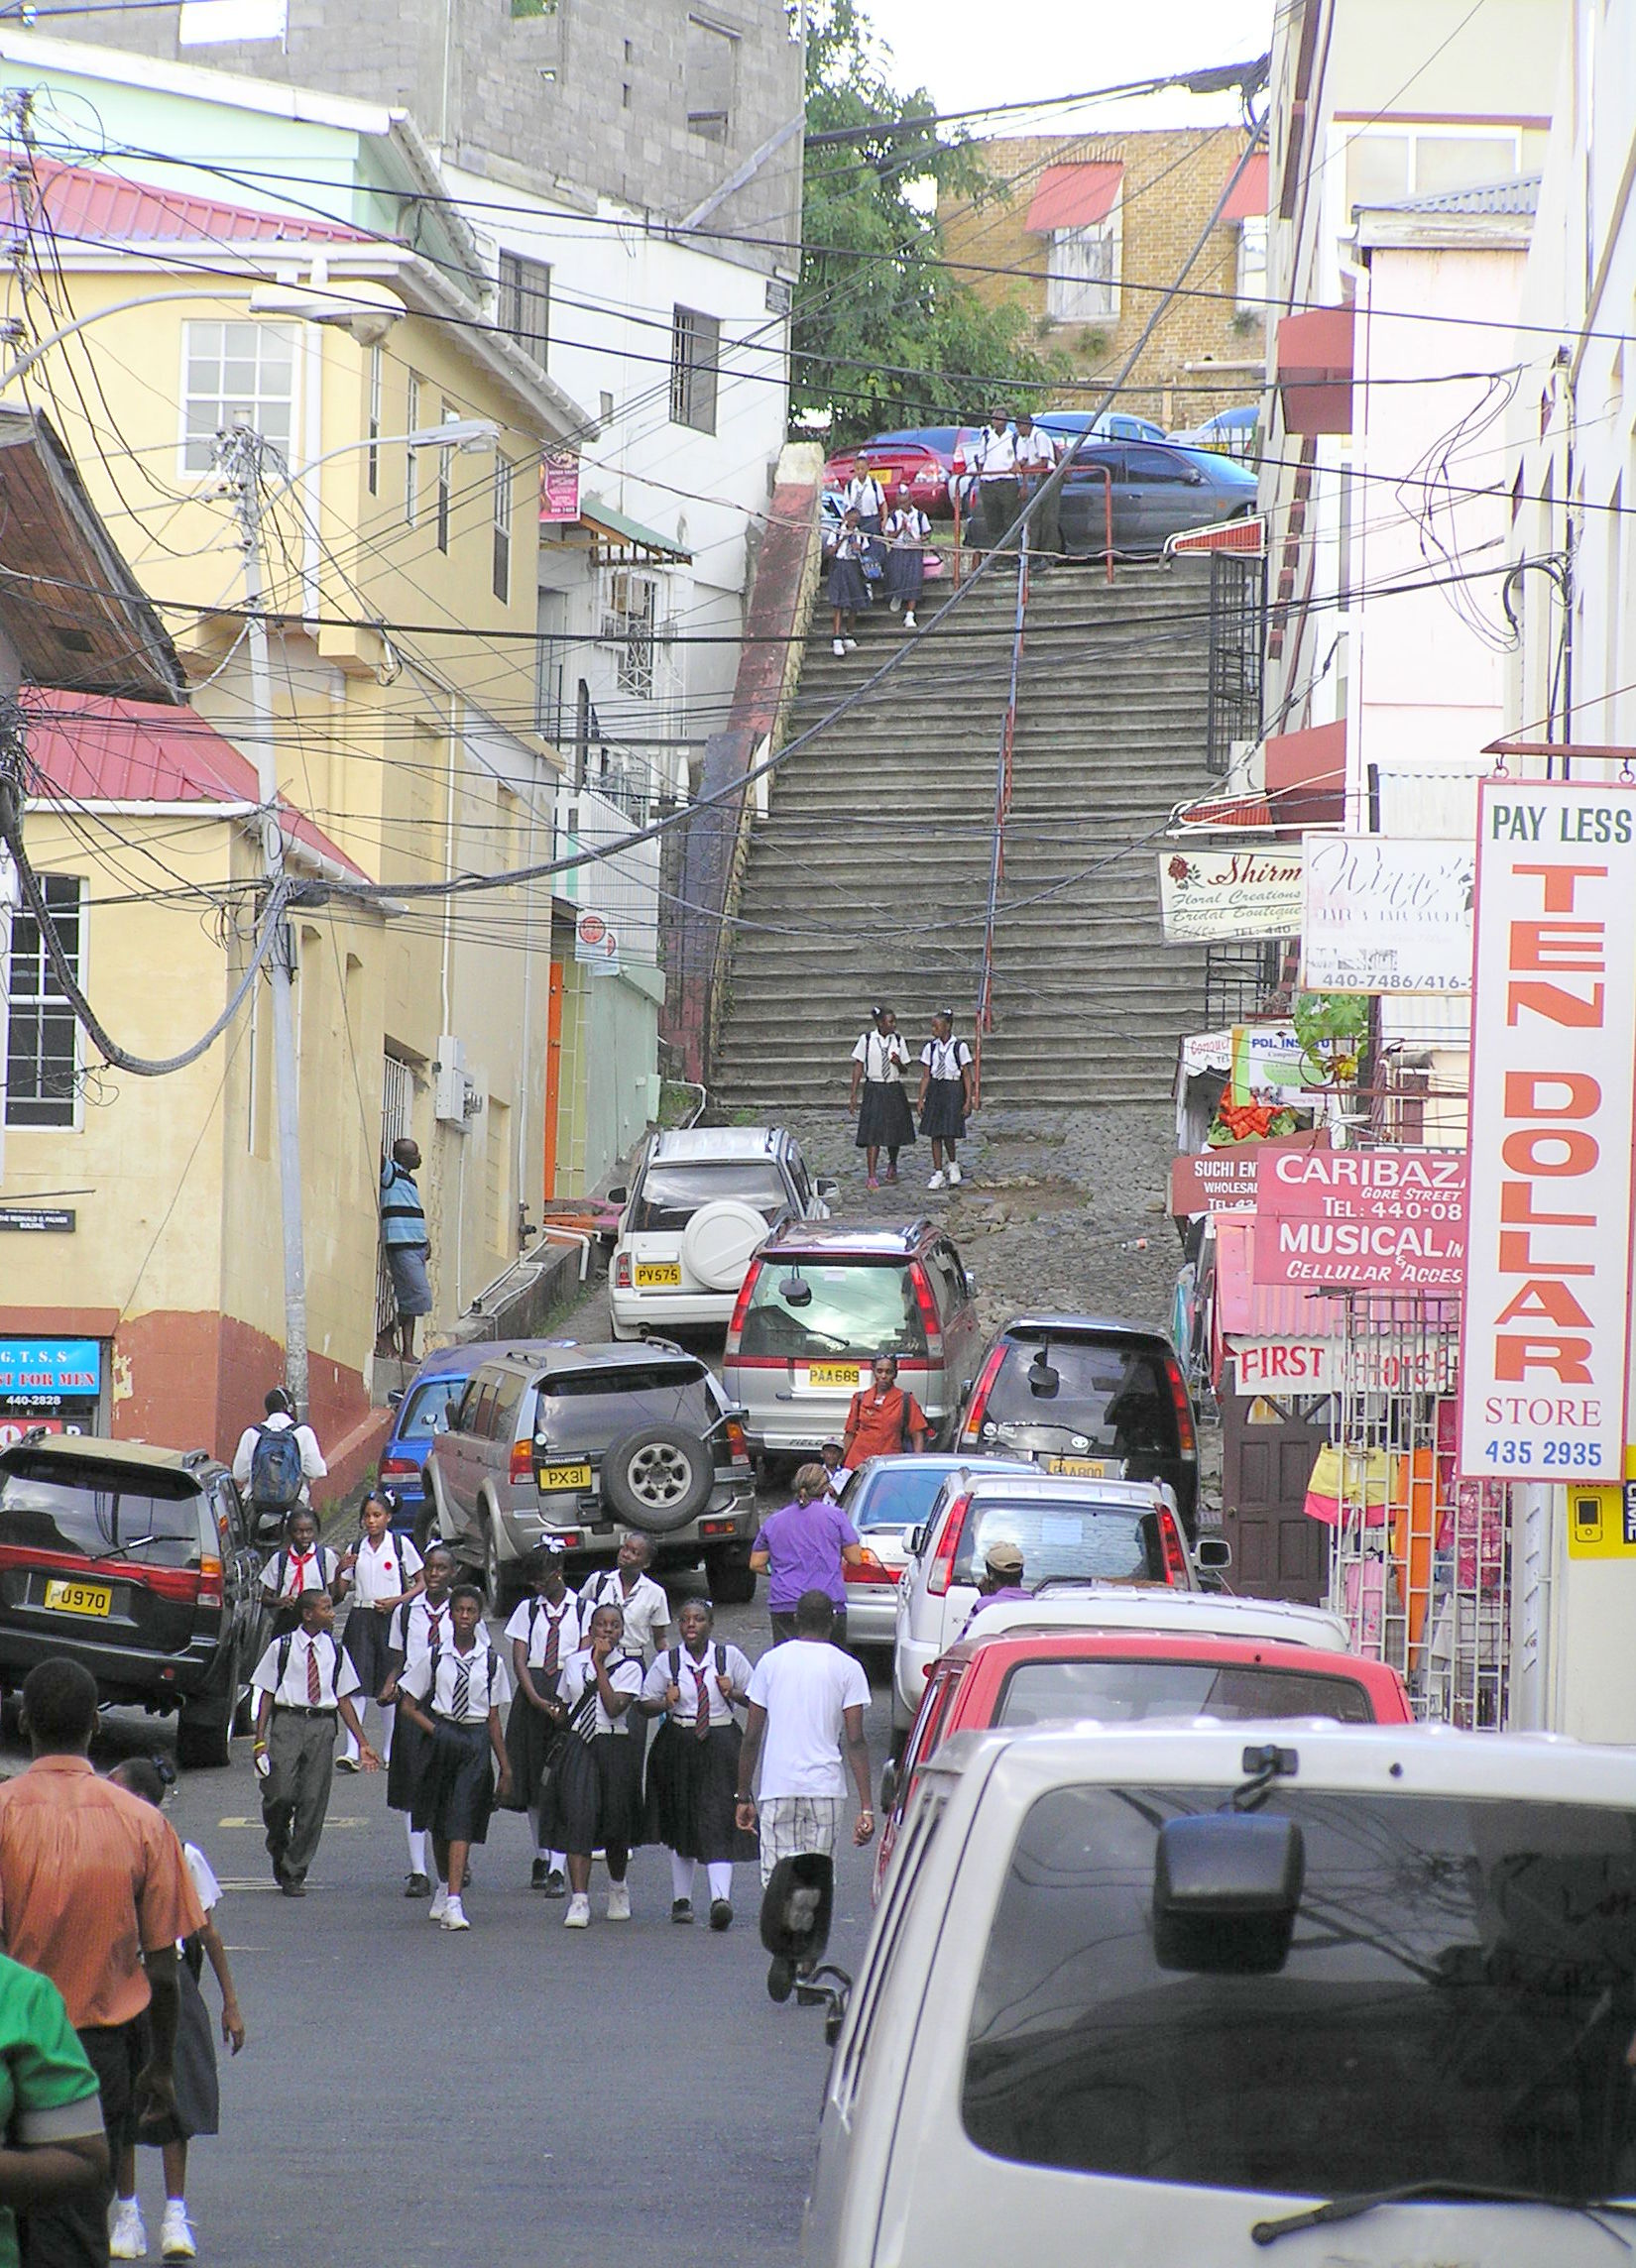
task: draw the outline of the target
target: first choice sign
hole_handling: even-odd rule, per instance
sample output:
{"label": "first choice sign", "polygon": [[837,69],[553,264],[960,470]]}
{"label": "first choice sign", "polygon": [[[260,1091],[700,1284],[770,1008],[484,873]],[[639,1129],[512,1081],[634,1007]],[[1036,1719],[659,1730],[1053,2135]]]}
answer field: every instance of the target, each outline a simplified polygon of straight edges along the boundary
{"label": "first choice sign", "polygon": [[1467,1274],[1461,1335],[1460,1467],[1461,1474],[1622,1484],[1628,1362],[1633,1137],[1636,1133],[1636,788],[1616,784],[1489,779],[1479,786],[1471,1077]]}

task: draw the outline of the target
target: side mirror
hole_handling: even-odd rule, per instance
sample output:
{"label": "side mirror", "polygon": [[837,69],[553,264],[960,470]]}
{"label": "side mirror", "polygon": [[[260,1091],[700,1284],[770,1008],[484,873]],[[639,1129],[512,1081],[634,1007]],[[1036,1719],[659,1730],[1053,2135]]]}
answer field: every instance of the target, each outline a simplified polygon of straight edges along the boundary
{"label": "side mirror", "polygon": [[923,1554],[927,1538],[927,1524],[922,1524],[915,1527],[911,1531],[908,1542],[908,1550],[911,1557],[917,1558]]}
{"label": "side mirror", "polygon": [[629,1200],[629,1188],[623,1185],[612,1187],[607,1193],[607,1200],[609,1204],[623,1207]]}
{"label": "side mirror", "polygon": [[898,1761],[889,1758],[882,1767],[879,1790],[879,1804],[882,1818],[888,1818],[894,1811],[900,1788],[900,1772]]}
{"label": "side mirror", "polygon": [[818,1177],[815,1183],[816,1193],[820,1200],[830,1202],[838,1200],[841,1194],[841,1189],[838,1181],[832,1178]]}
{"label": "side mirror", "polygon": [[1202,1572],[1226,1572],[1232,1565],[1232,1548],[1229,1540],[1220,1535],[1205,1535],[1195,1544],[1193,1554],[1195,1565]]}
{"label": "side mirror", "polygon": [[771,1957],[767,1981],[768,1995],[778,2002],[787,1999],[794,1985],[796,1970],[815,1968],[827,1945],[833,1909],[834,1868],[831,1858],[816,1854],[799,1854],[777,1861],[764,1890],[760,1915],[760,1933],[763,1948]]}
{"label": "side mirror", "polygon": [[406,1398],[406,1390],[400,1387],[389,1390],[387,1397],[387,1406],[395,1411],[401,1408]]}

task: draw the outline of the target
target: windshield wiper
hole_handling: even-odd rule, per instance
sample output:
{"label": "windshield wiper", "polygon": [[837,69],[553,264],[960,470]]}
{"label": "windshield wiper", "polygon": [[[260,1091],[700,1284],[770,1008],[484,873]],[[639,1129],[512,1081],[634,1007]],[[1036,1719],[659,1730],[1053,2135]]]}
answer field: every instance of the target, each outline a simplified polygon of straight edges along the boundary
{"label": "windshield wiper", "polygon": [[96,1556],[99,1562],[122,1557],[131,1552],[164,1539],[159,1534],[148,1534],[111,1547],[105,1551],[99,1551]]}
{"label": "windshield wiper", "polygon": [[[1275,2219],[1255,2222],[1248,2231],[1256,2246],[1266,2247],[1285,2234],[1359,2217],[1382,2206],[1423,2200],[1545,2206],[1561,2211],[1584,2213],[1593,2219],[1601,2213],[1636,2217],[1636,2204],[1602,2199],[1578,2199],[1530,2190],[1450,2179],[1433,2179],[1339,2197]],[[1630,2250],[1629,2241],[1611,2229],[1605,2232]]]}

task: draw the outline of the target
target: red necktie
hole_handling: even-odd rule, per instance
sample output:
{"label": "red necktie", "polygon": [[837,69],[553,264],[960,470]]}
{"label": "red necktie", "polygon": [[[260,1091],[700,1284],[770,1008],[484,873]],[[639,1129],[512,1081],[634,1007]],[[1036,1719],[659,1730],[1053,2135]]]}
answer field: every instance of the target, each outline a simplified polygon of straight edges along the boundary
{"label": "red necktie", "polygon": [[317,1706],[321,1700],[321,1683],[314,1640],[309,1636],[307,1642],[307,1700],[309,1706]]}
{"label": "red necktie", "polygon": [[689,1665],[696,1684],[696,1713],[693,1737],[702,1742],[708,1740],[711,1727],[710,1704],[705,1671],[700,1667]]}
{"label": "red necktie", "polygon": [[542,1667],[545,1676],[552,1676],[558,1671],[560,1659],[560,1632],[566,1609],[553,1619],[547,1609],[546,1614],[548,1631]]}
{"label": "red necktie", "polygon": [[310,1550],[303,1553],[292,1553],[291,1560],[292,1598],[298,1599],[308,1586],[305,1569],[313,1561],[315,1554]]}

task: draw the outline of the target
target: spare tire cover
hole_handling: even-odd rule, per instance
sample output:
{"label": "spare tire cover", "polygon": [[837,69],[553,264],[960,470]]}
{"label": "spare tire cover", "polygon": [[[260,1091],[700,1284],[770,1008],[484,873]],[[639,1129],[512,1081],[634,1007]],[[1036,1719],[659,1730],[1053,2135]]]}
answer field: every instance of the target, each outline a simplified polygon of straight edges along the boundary
{"label": "spare tire cover", "polygon": [[710,1446],[698,1433],[674,1424],[656,1424],[634,1431],[612,1444],[602,1459],[601,1477],[603,1505],[624,1523],[653,1535],[663,1535],[687,1525],[706,1509],[715,1490],[714,1455]]}
{"label": "spare tire cover", "polygon": [[682,1258],[686,1268],[696,1281],[711,1291],[736,1294],[742,1285],[753,1253],[767,1235],[767,1224],[761,1213],[746,1200],[725,1198],[707,1204],[691,1217],[682,1236]]}

